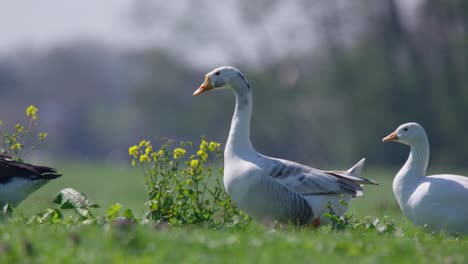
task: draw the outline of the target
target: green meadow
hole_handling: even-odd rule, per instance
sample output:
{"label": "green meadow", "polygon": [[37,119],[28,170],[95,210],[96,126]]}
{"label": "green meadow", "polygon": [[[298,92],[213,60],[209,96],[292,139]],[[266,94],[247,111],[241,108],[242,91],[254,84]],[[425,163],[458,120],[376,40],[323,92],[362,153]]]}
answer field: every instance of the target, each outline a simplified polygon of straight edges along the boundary
{"label": "green meadow", "polygon": [[[254,1],[250,0],[212,1],[89,1],[50,1],[2,1],[0,5],[0,153],[35,164],[56,168],[63,176],[38,189],[15,208],[5,205],[0,212],[0,264],[59,263],[207,263],[273,263],[436,264],[468,263],[468,235],[425,232],[424,227],[415,227],[402,213],[392,193],[392,180],[408,156],[409,146],[381,141],[403,123],[416,122],[425,128],[430,145],[429,175],[440,173],[468,175],[468,0],[368,0]],[[260,153],[328,170],[349,168],[363,156],[368,158],[361,175],[379,182],[381,186],[364,186],[364,195],[351,201],[343,217],[328,213],[331,224],[317,228],[254,222],[237,208],[224,191],[219,166],[232,121],[239,123],[244,125],[234,126],[232,132],[249,128],[249,138]],[[18,172],[11,163],[0,161],[0,187]],[[450,191],[443,189],[458,205],[467,202]],[[224,90],[193,97],[214,88]],[[238,68],[220,72],[222,65]],[[1,203],[12,198],[2,192]]]}
{"label": "green meadow", "polygon": [[223,228],[214,230],[206,227],[188,226],[172,228],[164,225],[156,225],[151,223],[134,225],[64,224],[27,224],[27,219],[39,211],[55,206],[51,201],[60,189],[72,187],[84,193],[102,207],[93,210],[94,215],[105,215],[108,207],[115,203],[121,203],[124,209],[131,209],[137,218],[144,213],[144,205],[147,195],[140,169],[128,166],[102,165],[90,163],[63,162],[55,165],[65,176],[40,189],[16,208],[11,219],[0,223],[0,262],[6,263],[225,263],[350,263],[358,261],[362,263],[466,263],[468,259],[468,242],[466,238],[442,234],[428,234],[416,228],[402,216],[392,194],[391,185],[394,170],[364,169],[363,176],[378,180],[382,185],[365,187],[365,196],[351,202],[349,213],[355,219],[366,219],[370,222],[388,223],[395,228],[390,232],[381,232],[378,227],[346,228],[342,230],[333,230],[329,225],[316,229],[301,229],[290,226],[273,228],[262,226],[253,222],[243,229]]}

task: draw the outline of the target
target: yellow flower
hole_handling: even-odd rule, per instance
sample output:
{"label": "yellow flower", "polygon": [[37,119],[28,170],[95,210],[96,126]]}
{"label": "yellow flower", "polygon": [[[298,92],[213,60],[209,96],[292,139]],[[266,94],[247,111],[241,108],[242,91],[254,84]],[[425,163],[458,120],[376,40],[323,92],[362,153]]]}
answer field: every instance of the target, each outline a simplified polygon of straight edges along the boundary
{"label": "yellow flower", "polygon": [[191,160],[190,163],[190,167],[194,168],[198,167],[199,163],[199,160],[197,159],[193,159],[195,160]]}
{"label": "yellow flower", "polygon": [[141,155],[139,159],[139,162],[142,163],[146,163],[151,161],[151,159],[147,156],[149,155]]}
{"label": "yellow flower", "polygon": [[31,105],[26,109],[26,113],[27,117],[31,117],[34,120],[38,118],[38,113],[37,115],[38,110],[34,105]]}
{"label": "yellow flower", "polygon": [[208,145],[209,145],[207,141],[204,139],[202,139],[202,142],[200,144],[200,149],[207,149]]}
{"label": "yellow flower", "polygon": [[148,155],[153,152],[152,146],[148,145],[145,150],[145,154]]}
{"label": "yellow flower", "polygon": [[208,155],[204,150],[200,149],[197,153],[197,157],[198,155],[203,161],[207,161],[206,160],[208,156]]}
{"label": "yellow flower", "polygon": [[138,153],[139,147],[135,145],[131,147],[130,147],[128,151],[129,155],[135,157],[135,159],[138,155]]}
{"label": "yellow flower", "polygon": [[145,140],[141,140],[138,145],[140,147],[141,147],[145,145],[147,141]]}
{"label": "yellow flower", "polygon": [[15,127],[18,132],[23,132],[24,131],[24,127],[20,124],[16,124],[16,126]]}
{"label": "yellow flower", "polygon": [[214,151],[220,147],[220,143],[212,142],[210,142],[208,147],[209,151],[213,152]]}
{"label": "yellow flower", "polygon": [[181,148],[177,148],[175,149],[174,150],[174,159],[178,159],[184,156],[186,152],[187,151]]}
{"label": "yellow flower", "polygon": [[18,149],[18,150],[22,149],[22,145],[20,143],[16,143],[14,144],[9,148],[12,150]]}
{"label": "yellow flower", "polygon": [[41,141],[45,140],[45,139],[48,135],[48,133],[46,132],[41,132],[40,134],[39,132],[38,140]]}

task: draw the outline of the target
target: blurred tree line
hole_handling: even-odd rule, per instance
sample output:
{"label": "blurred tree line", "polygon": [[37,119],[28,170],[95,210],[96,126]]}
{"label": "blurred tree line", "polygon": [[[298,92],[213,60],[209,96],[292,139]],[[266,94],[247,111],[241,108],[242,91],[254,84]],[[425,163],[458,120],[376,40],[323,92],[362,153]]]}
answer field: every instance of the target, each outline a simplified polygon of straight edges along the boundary
{"label": "blurred tree line", "polygon": [[221,142],[226,140],[234,105],[234,96],[230,92],[220,91],[193,98],[191,94],[203,80],[205,73],[222,64],[232,64],[244,72],[252,85],[254,94],[254,108],[252,124],[252,139],[257,150],[269,155],[287,158],[326,168],[341,164],[344,168],[365,156],[372,165],[399,165],[408,153],[398,144],[382,144],[381,139],[403,122],[416,121],[426,128],[431,142],[432,162],[447,165],[466,166],[468,139],[464,133],[468,128],[464,115],[468,114],[468,2],[462,0],[380,1],[363,0],[267,1],[226,1],[220,4],[209,1],[180,1],[181,5],[171,5],[165,1],[150,1],[138,0],[132,11],[132,22],[157,47],[134,51],[117,50],[97,43],[75,43],[40,52],[23,50],[0,60],[0,103],[1,118],[14,121],[18,111],[31,103],[37,104],[46,129],[51,136],[47,144],[51,152],[80,157],[125,159],[127,147],[142,138],[152,138],[156,135],[195,141],[201,134]]}

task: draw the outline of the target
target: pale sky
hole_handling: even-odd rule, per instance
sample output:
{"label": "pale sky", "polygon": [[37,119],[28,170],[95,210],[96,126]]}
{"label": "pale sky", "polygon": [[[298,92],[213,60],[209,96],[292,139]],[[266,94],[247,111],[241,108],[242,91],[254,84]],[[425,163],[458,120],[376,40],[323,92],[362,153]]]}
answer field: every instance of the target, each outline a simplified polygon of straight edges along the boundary
{"label": "pale sky", "polygon": [[132,0],[101,0],[97,1],[87,0],[72,1],[68,0],[43,0],[37,1],[15,0],[0,0],[0,53],[4,54],[18,47],[43,48],[62,42],[69,42],[78,39],[95,39],[123,46],[138,44],[138,35],[131,26],[129,15]]}
{"label": "pale sky", "polygon": [[[158,43],[165,45],[171,44],[172,49],[190,49],[190,57],[196,60],[198,55],[206,59],[203,49],[207,50],[207,42],[200,45],[188,42],[180,43],[171,39],[164,38],[174,38],[174,35],[164,33],[165,25],[159,25],[157,38],[153,38],[148,34],[138,30],[131,22],[131,8],[135,0],[7,0],[0,0],[0,55],[9,53],[19,48],[42,49],[59,44],[84,39],[108,43],[115,47],[142,47]],[[271,43],[276,45],[275,49],[280,51],[290,49],[297,50],[302,47],[293,46],[275,31],[281,28],[282,23],[291,24],[294,20],[286,10],[281,10],[280,14],[275,14],[266,24],[260,27],[261,33],[268,33],[272,38]],[[402,13],[406,18],[407,24],[413,16],[412,12],[423,0],[397,0],[403,8]],[[226,51],[221,47],[214,47],[208,46],[211,53],[215,53],[214,58],[222,58]],[[248,38],[242,41],[241,47],[248,56],[254,58],[255,53],[249,52]],[[222,34],[235,35],[230,27],[233,26],[229,22]],[[228,14],[223,14],[222,22],[228,22]],[[175,0],[171,5],[185,2]],[[255,31],[250,34],[258,34]]]}

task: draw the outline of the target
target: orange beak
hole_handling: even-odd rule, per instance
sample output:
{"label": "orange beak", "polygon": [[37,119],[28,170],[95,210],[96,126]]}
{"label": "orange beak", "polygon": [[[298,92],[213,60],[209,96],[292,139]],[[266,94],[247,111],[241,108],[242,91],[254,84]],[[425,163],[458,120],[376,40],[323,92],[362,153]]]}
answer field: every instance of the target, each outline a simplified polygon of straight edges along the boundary
{"label": "orange beak", "polygon": [[211,84],[210,77],[206,75],[205,80],[201,85],[193,94],[193,96],[196,96],[200,94],[213,89],[214,88]]}
{"label": "orange beak", "polygon": [[397,132],[394,132],[390,134],[382,139],[383,142],[395,141],[399,139],[399,138],[396,133]]}

